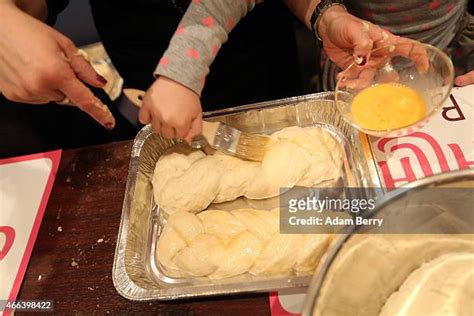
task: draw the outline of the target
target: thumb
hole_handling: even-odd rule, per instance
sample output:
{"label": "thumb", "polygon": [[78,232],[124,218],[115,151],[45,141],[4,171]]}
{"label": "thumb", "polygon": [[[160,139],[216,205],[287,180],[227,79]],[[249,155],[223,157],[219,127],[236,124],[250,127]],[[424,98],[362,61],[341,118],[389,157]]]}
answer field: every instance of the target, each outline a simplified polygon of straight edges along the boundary
{"label": "thumb", "polygon": [[142,106],[140,109],[139,114],[139,122],[144,125],[148,124],[149,123],[152,121],[152,117],[150,112],[146,106]]}
{"label": "thumb", "polygon": [[100,88],[104,87],[107,81],[104,77],[97,73],[88,61],[84,57],[79,50],[75,45],[70,39],[66,37],[61,35],[58,41],[59,45],[75,74],[78,78],[87,83],[95,87]]}
{"label": "thumb", "polygon": [[357,64],[361,65],[365,65],[369,59],[371,52],[373,48],[373,41],[370,35],[370,24],[365,21],[357,21],[357,26],[353,28],[353,24],[348,24],[348,41],[352,44],[353,50],[353,55]]}
{"label": "thumb", "polygon": [[455,78],[455,84],[458,86],[465,86],[470,84],[474,84],[474,70],[462,75]]}
{"label": "thumb", "polygon": [[194,137],[195,137],[201,134],[202,130],[202,116],[200,115],[194,119],[191,124],[191,127],[189,131],[184,138],[184,139],[187,143],[191,143]]}

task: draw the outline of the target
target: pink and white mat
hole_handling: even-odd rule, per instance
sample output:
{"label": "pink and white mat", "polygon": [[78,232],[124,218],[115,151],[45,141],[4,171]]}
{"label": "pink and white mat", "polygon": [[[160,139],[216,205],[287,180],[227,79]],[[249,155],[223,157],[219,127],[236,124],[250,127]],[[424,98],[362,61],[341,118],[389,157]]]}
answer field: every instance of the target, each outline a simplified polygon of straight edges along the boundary
{"label": "pink and white mat", "polygon": [[[14,301],[18,294],[33,248],[53,185],[61,156],[61,150],[0,160],[0,301]],[[0,311],[0,315],[11,315],[10,311]]]}

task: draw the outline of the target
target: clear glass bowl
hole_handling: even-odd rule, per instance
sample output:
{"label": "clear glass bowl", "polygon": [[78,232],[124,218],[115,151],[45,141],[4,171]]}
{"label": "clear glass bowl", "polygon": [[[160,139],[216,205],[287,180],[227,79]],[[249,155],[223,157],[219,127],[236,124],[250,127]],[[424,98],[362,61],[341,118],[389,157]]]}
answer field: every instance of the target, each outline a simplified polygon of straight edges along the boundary
{"label": "clear glass bowl", "polygon": [[[337,108],[345,120],[355,128],[367,134],[379,137],[397,137],[410,134],[424,126],[437,110],[441,108],[448,97],[453,86],[454,74],[453,64],[450,59],[444,52],[433,46],[413,41],[409,43],[385,46],[372,51],[371,56],[367,64],[361,67],[354,62],[338,75],[338,79],[335,91],[335,99]],[[394,129],[380,130],[371,130],[358,125],[351,112],[352,101],[358,93],[366,88],[381,83],[396,83],[405,85],[415,90],[423,97],[426,107],[424,116],[412,124]]]}

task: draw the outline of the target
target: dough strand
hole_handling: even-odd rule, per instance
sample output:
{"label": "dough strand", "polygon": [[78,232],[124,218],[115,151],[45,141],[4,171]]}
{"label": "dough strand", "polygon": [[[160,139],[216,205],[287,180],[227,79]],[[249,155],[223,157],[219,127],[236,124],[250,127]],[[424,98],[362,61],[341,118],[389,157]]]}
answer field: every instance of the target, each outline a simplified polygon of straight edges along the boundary
{"label": "dough strand", "polygon": [[180,211],[196,213],[205,209],[212,203],[218,203],[234,200],[241,196],[251,199],[263,199],[278,196],[282,188],[290,188],[294,186],[300,186],[309,187],[325,181],[335,180],[339,178],[342,162],[342,154],[338,143],[329,133],[318,127],[303,128],[299,127],[290,127],[281,130],[271,135],[273,141],[262,162],[253,162],[243,160],[217,152],[213,155],[207,155],[200,151],[195,151],[190,154],[174,153],[161,156],[156,165],[153,180],[155,202],[168,214]]}

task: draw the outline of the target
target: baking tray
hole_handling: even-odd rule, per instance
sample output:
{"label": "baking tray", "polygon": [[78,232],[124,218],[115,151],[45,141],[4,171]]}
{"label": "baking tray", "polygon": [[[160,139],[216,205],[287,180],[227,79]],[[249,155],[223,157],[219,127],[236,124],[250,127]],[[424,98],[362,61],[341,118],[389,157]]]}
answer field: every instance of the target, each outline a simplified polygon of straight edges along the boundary
{"label": "baking tray", "polygon": [[[217,281],[211,281],[207,279],[176,279],[165,277],[155,259],[155,249],[163,218],[158,206],[154,204],[151,180],[156,162],[163,153],[179,143],[175,140],[167,140],[152,132],[151,126],[146,126],[138,134],[133,145],[120,227],[113,268],[113,282],[118,292],[126,298],[137,301],[156,300],[169,300],[194,297],[252,292],[261,292],[307,286],[312,276],[293,276],[269,278],[244,275]],[[268,133],[290,126],[319,126],[332,134],[338,141],[343,152],[343,170],[338,185],[366,188],[366,196],[374,196],[381,183],[376,170],[376,166],[364,136],[347,124],[339,114],[334,104],[334,96],[332,92],[320,93],[248,105],[204,113],[204,117],[210,121],[221,121],[229,125],[250,133]],[[239,203],[245,203],[242,199],[208,207],[214,209],[235,209]],[[272,208],[274,203],[259,202],[253,201],[255,207]]]}

